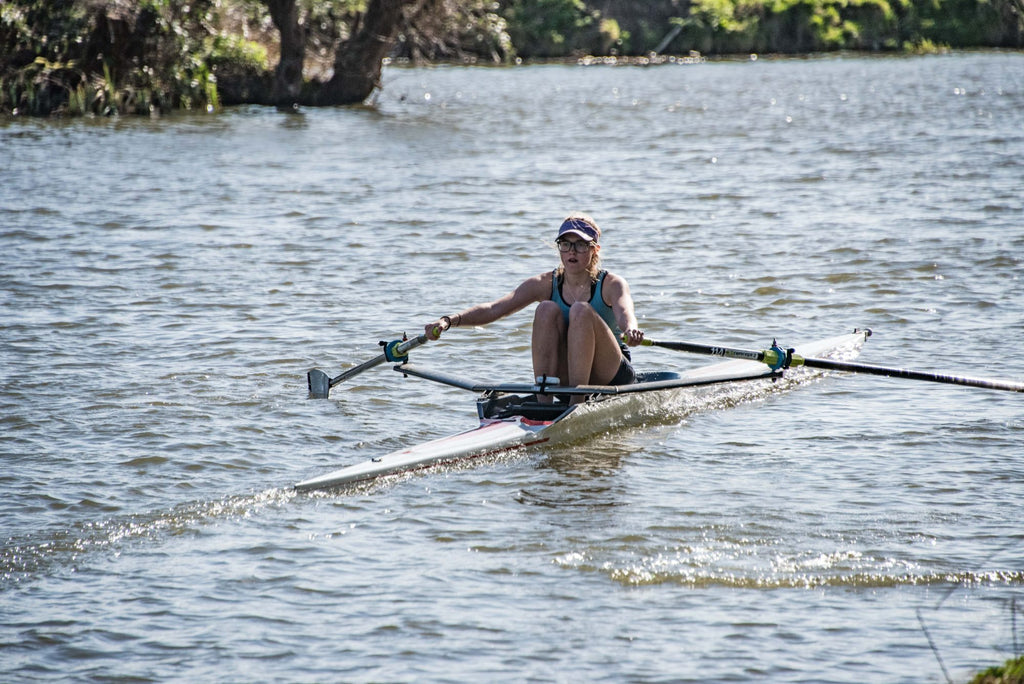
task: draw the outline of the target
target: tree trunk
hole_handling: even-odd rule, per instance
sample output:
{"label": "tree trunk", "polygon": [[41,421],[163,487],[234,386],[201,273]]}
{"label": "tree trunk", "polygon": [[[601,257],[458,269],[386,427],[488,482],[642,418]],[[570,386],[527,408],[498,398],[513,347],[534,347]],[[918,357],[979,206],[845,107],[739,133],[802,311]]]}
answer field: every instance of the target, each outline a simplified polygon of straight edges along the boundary
{"label": "tree trunk", "polygon": [[267,4],[272,20],[280,35],[280,59],[276,69],[271,97],[274,104],[285,107],[295,105],[300,101],[303,79],[303,70],[305,50],[305,32],[299,21],[296,0],[267,0]]}
{"label": "tree trunk", "polygon": [[358,104],[364,101],[379,83],[382,70],[382,62],[392,48],[402,16],[402,9],[415,0],[370,0],[367,10],[357,31],[346,41],[339,46],[335,58],[333,77],[323,85],[317,97],[317,104],[326,105]]}

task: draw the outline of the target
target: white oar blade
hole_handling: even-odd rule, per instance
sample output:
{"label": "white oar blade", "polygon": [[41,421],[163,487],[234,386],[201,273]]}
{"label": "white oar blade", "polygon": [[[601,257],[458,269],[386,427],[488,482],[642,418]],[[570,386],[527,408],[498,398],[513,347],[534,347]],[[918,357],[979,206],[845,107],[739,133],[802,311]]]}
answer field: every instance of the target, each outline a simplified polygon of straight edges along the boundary
{"label": "white oar blade", "polygon": [[312,369],[307,374],[310,398],[315,398],[320,399],[329,397],[331,382],[330,377],[324,372],[318,369]]}

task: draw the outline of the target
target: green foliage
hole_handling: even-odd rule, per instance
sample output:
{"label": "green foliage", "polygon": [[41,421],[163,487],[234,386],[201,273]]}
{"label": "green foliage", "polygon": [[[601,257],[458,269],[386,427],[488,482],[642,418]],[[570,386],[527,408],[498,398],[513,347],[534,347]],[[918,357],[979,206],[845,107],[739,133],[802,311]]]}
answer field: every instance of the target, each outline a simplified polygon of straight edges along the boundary
{"label": "green foliage", "polygon": [[755,4],[730,0],[693,0],[689,16],[677,21],[683,28],[682,35],[684,43],[689,44],[691,49],[701,52],[752,52],[760,17],[760,7]]}
{"label": "green foliage", "polygon": [[6,2],[0,5],[0,108],[13,110],[19,106],[33,110],[49,106],[52,92],[51,83],[75,77],[79,70],[75,59],[71,58],[72,50],[85,25],[85,13],[83,8],[59,2],[52,6],[44,2]]}
{"label": "green foliage", "polygon": [[1008,660],[1001,666],[994,666],[984,671],[979,673],[971,680],[970,684],[1024,684],[1024,656],[1019,656],[1015,658]]}
{"label": "green foliage", "polygon": [[207,38],[203,49],[207,62],[212,65],[225,64],[234,64],[247,69],[264,70],[269,66],[267,50],[264,46],[236,35],[214,35]]}
{"label": "green foliage", "polygon": [[1013,6],[1014,0],[692,0],[689,15],[673,20],[684,29],[676,45],[713,53],[771,52],[802,53],[844,49],[863,50],[930,50],[941,45],[960,47],[1024,47],[1024,15]]}
{"label": "green foliage", "polygon": [[404,27],[394,55],[399,59],[456,60],[472,64],[481,59],[494,63],[510,62],[516,54],[508,30],[508,21],[497,12],[498,6],[494,0],[430,0],[410,17]]}
{"label": "green foliage", "polygon": [[843,49],[880,49],[897,47],[897,16],[887,0],[769,0],[762,2],[755,0],[694,0],[689,17],[680,22],[684,29],[684,35],[706,52],[732,53],[753,52],[810,52]]}
{"label": "green foliage", "polygon": [[175,108],[213,110],[221,106],[216,74],[232,70],[257,71],[267,69],[266,49],[237,37],[221,35],[217,30],[216,0],[137,0],[133,2],[82,0],[55,2],[48,0],[5,0],[0,15],[0,111],[18,114],[152,114]]}
{"label": "green foliage", "polygon": [[1020,37],[1024,30],[1024,5],[1014,0],[918,0],[908,5],[902,17],[910,35],[906,36],[907,40],[915,41],[923,39],[955,47],[989,46],[996,47],[1022,47]]}
{"label": "green foliage", "polygon": [[529,57],[537,56],[550,57],[566,56],[582,49],[595,34],[597,13],[588,9],[583,0],[509,0],[504,3],[502,13],[508,23],[511,40],[521,55]]}
{"label": "green foliage", "polygon": [[605,18],[600,20],[598,27],[600,42],[599,54],[617,54],[623,45],[629,40],[630,36],[629,32],[623,31],[620,27],[618,21],[614,19]]}

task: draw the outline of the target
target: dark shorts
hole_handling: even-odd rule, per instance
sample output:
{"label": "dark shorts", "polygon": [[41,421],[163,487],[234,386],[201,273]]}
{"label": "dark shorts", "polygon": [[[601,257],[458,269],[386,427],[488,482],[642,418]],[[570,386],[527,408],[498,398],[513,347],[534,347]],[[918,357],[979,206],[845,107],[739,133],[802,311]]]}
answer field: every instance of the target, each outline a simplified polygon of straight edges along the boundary
{"label": "dark shorts", "polygon": [[619,368],[616,374],[609,383],[611,385],[627,385],[636,382],[636,373],[630,362],[627,358],[622,357]]}

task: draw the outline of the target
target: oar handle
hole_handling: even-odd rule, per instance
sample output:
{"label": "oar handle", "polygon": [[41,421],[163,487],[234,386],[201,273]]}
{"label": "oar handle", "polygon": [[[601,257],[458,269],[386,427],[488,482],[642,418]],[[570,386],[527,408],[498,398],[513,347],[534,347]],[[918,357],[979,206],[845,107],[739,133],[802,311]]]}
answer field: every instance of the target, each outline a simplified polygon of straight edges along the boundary
{"label": "oar handle", "polygon": [[767,350],[752,350],[706,345],[688,342],[668,341],[657,341],[645,338],[640,344],[647,346],[655,346],[680,351],[735,359],[755,361],[764,363],[776,370],[789,365],[793,355],[791,350],[783,350],[776,345]]}

